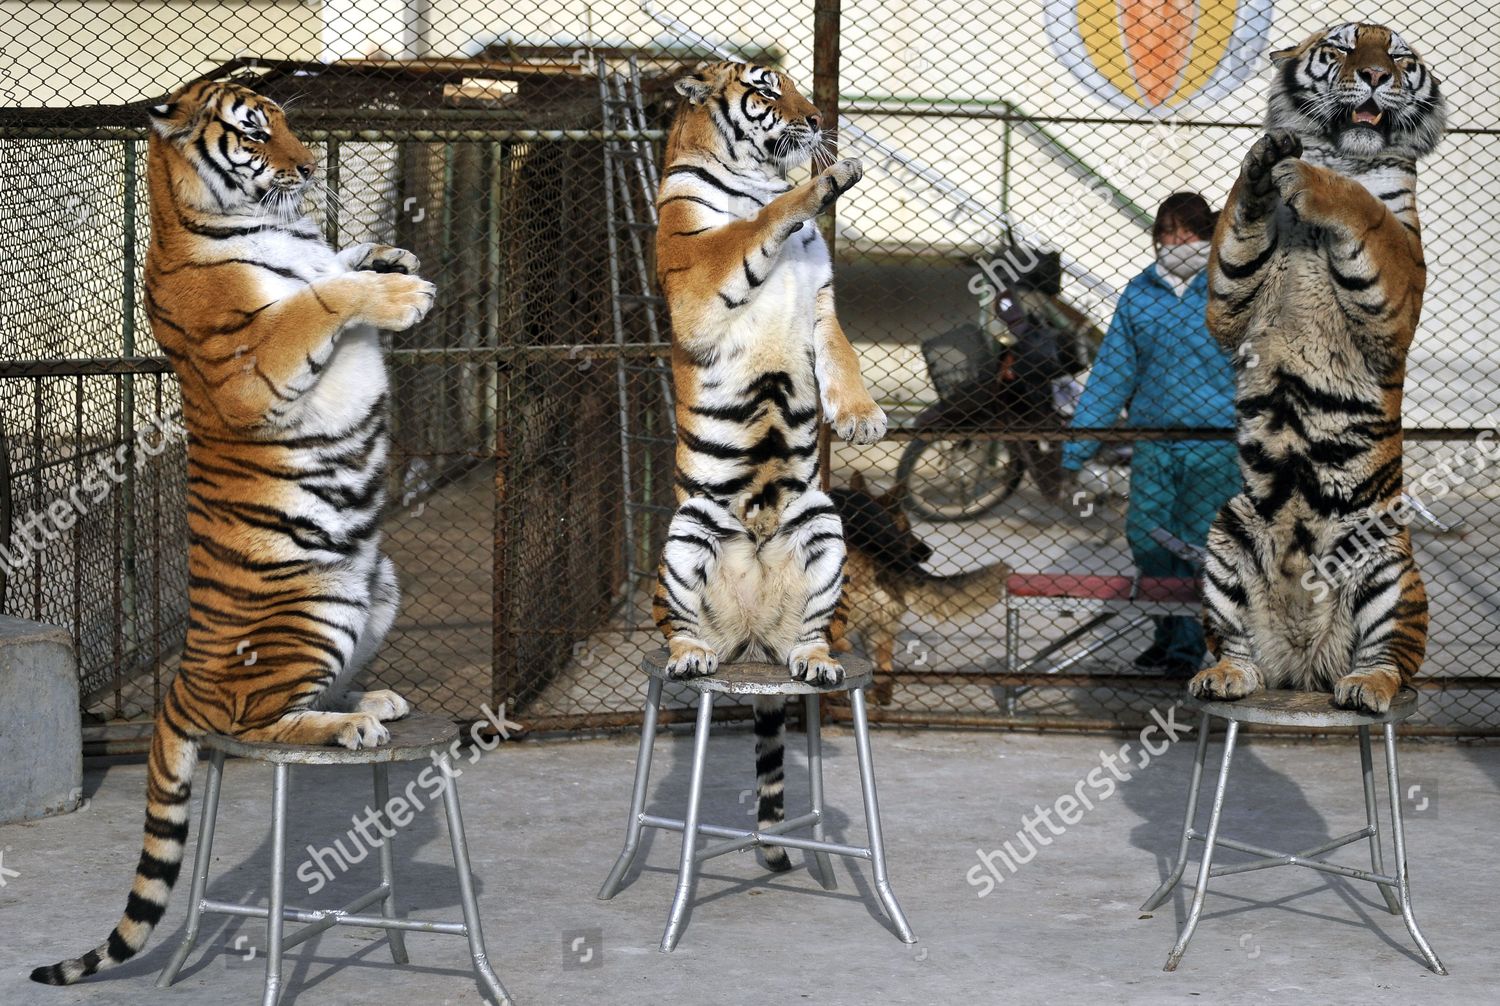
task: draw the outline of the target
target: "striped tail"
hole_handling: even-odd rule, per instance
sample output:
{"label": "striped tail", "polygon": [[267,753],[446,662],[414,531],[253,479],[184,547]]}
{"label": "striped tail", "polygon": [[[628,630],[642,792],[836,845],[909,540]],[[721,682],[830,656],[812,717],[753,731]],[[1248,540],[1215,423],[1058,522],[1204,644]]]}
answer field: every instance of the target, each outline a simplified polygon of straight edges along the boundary
{"label": "striped tail", "polygon": [[[784,745],[785,701],[779,697],[757,697],[752,700],[756,742],[757,804],[757,828],[763,830],[784,820]],[[792,867],[786,850],[778,846],[763,846],[765,865],[778,873]]]}
{"label": "striped tail", "polygon": [[148,797],[143,849],[123,916],[104,943],[80,957],[33,969],[30,980],[49,985],[70,985],[99,971],[130,959],[143,949],[166,909],[170,893],[180,871],[187,836],[191,781],[198,754],[198,740],[167,721],[172,695],[157,716],[148,764]]}

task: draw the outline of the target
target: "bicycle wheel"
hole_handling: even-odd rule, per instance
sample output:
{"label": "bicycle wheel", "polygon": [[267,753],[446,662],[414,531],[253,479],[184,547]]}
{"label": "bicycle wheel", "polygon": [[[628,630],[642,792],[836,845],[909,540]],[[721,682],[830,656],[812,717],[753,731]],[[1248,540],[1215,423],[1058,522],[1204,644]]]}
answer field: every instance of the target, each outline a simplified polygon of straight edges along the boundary
{"label": "bicycle wheel", "polygon": [[904,500],[914,514],[933,521],[952,521],[977,518],[992,510],[1012,494],[1019,484],[1024,472],[1024,464],[1008,442],[990,439],[914,439],[903,454],[897,472],[897,485],[905,487]]}

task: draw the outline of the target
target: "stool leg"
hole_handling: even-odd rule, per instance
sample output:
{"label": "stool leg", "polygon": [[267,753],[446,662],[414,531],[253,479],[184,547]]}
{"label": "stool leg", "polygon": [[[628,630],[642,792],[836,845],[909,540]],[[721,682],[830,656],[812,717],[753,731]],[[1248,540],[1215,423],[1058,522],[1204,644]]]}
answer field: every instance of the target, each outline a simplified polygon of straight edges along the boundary
{"label": "stool leg", "polygon": [[455,779],[450,772],[450,759],[444,754],[439,767],[445,777],[443,796],[446,818],[472,961],[482,989],[493,1002],[504,1005],[511,1001],[488,961],[461,814]]}
{"label": "stool leg", "polygon": [[643,720],[625,844],[621,852],[597,896],[601,900],[610,900],[619,891],[637,853],[642,829],[641,818],[646,800],[662,685],[661,679],[652,676],[649,682]]}
{"label": "stool leg", "polygon": [[[1199,920],[1207,890],[1211,869],[1211,865],[1238,728],[1238,721],[1230,720],[1227,726],[1220,771],[1212,806],[1197,883],[1188,915],[1177,941],[1168,958],[1164,970],[1174,972],[1184,953]],[[1207,726],[1199,726],[1206,733]]]}
{"label": "stool leg", "polygon": [[[1372,871],[1377,874],[1384,874],[1382,841],[1380,833],[1377,797],[1375,786],[1369,726],[1361,725],[1358,729],[1362,776],[1367,816],[1367,826],[1372,831],[1369,840]],[[1392,887],[1380,883],[1380,889],[1390,914],[1401,914],[1400,901]]]}
{"label": "stool leg", "polygon": [[203,798],[200,827],[195,855],[186,930],[182,941],[157,979],[155,987],[166,988],[174,982],[197,938],[202,914],[201,909],[211,862],[211,853],[225,757],[223,752],[215,750],[211,755]]}
{"label": "stool leg", "polygon": [[[378,848],[381,882],[388,892],[382,903],[382,916],[389,919],[398,918],[394,885],[393,855],[391,845],[393,838],[383,836]],[[388,772],[388,762],[373,763],[374,793],[377,811],[384,816],[389,805]],[[398,929],[386,930],[394,964],[409,964],[409,958],[404,940],[404,932]]]}
{"label": "stool leg", "polygon": [[660,947],[663,952],[673,951],[680,937],[692,898],[697,875],[696,846],[702,788],[711,722],[713,693],[706,689],[700,693],[695,735],[689,797],[683,831],[683,843],[676,892]]}
{"label": "stool leg", "polygon": [[[1018,667],[1018,659],[1016,643],[1019,626],[1019,615],[1016,609],[1007,604],[1006,613],[1006,633],[1004,654],[1005,670],[1007,674],[1016,675]],[[1006,716],[1015,716],[1018,690],[1013,684],[1002,687]]]}
{"label": "stool leg", "polygon": [[1183,875],[1191,842],[1191,836],[1196,820],[1196,812],[1209,735],[1209,716],[1205,711],[1200,718],[1198,726],[1198,737],[1179,848],[1173,870],[1150,897],[1144,902],[1139,910],[1143,912],[1152,912],[1164,902]]}
{"label": "stool leg", "polygon": [[1384,728],[1384,743],[1388,774],[1388,781],[1399,896],[1402,916],[1411,935],[1429,968],[1436,974],[1447,975],[1445,969],[1418,928],[1412,909],[1405,846],[1395,729],[1393,723],[1385,723]]}
{"label": "stool leg", "polygon": [[[806,740],[811,810],[815,817],[812,829],[812,838],[817,841],[824,841],[823,771],[822,766],[820,724],[820,696],[814,692],[805,696]],[[812,854],[812,859],[819,882],[827,891],[838,888],[828,853],[819,851]]]}
{"label": "stool leg", "polygon": [[262,1002],[264,1006],[277,1006],[281,992],[281,968],[285,897],[285,841],[289,770],[289,764],[279,762],[274,765],[272,804],[272,842],[270,892],[267,912],[266,981]]}
{"label": "stool leg", "polygon": [[896,900],[887,876],[885,856],[879,814],[863,687],[851,690],[851,701],[867,831],[877,894],[900,938],[906,943],[916,943],[916,938]]}

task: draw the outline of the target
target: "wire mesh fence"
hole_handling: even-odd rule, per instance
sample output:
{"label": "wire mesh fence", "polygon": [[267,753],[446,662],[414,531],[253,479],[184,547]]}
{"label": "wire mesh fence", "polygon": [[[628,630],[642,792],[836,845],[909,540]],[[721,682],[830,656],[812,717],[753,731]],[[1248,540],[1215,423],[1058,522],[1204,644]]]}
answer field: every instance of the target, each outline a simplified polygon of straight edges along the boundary
{"label": "wire mesh fence", "polygon": [[[678,78],[704,59],[749,59],[782,69],[836,122],[839,155],[862,158],[865,178],[839,201],[833,231],[839,312],[893,431],[874,448],[832,444],[828,476],[850,533],[851,643],[878,663],[875,718],[908,723],[1074,727],[1136,722],[1175,693],[1203,656],[1193,558],[1212,513],[1237,488],[1230,404],[1219,394],[1233,367],[1206,339],[1190,255],[1203,221],[1182,210],[1153,234],[1163,200],[1189,190],[1217,211],[1263,118],[1269,51],[1358,13],[1351,4],[974,2],[761,3],[728,11],[680,1],[589,4],[552,0],[498,8],[475,0],[328,0],[322,3],[0,3],[0,228],[8,248],[0,294],[0,528],[5,612],[69,626],[77,638],[86,710],[106,724],[149,718],[174,667],[186,620],[182,448],[175,383],[149,332],[139,289],[146,242],[145,106],[201,76],[238,79],[286,105],[293,129],[315,149],[332,197],[310,207],[336,245],[375,240],[413,249],[440,290],[437,308],[414,330],[390,336],[394,449],[385,540],[403,579],[403,610],[372,675],[422,707],[469,719],[487,702],[534,729],[589,729],[638,721],[641,655],[661,642],[648,612],[657,554],[673,504],[669,321],[653,281],[654,188]],[[1395,25],[1441,77],[1450,108],[1449,137],[1419,173],[1428,291],[1406,381],[1407,483],[1427,509],[1412,531],[1433,608],[1422,730],[1466,734],[1500,732],[1496,455],[1495,282],[1479,265],[1500,224],[1483,193],[1495,187],[1495,71],[1473,56],[1493,50],[1500,27],[1495,11],[1416,0]],[[1159,358],[1123,372],[1113,356],[1132,318]],[[865,520],[888,521],[900,546],[860,549]]]}

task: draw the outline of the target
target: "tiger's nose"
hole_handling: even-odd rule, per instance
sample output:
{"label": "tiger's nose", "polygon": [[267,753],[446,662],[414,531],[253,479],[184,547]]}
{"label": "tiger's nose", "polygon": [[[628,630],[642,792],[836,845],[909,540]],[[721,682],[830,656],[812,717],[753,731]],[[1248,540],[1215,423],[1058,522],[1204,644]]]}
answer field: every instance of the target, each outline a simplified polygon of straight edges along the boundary
{"label": "tiger's nose", "polygon": [[297,167],[298,172],[304,180],[311,178],[315,169],[312,164],[299,164]]}
{"label": "tiger's nose", "polygon": [[819,116],[815,114],[806,116],[805,121],[810,129],[817,129],[819,124]]}
{"label": "tiger's nose", "polygon": [[1373,66],[1362,67],[1358,72],[1359,76],[1363,79],[1373,88],[1377,86],[1385,79],[1391,76],[1390,72],[1382,68]]}

